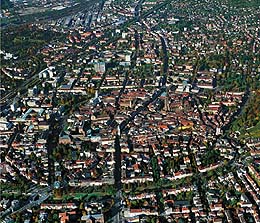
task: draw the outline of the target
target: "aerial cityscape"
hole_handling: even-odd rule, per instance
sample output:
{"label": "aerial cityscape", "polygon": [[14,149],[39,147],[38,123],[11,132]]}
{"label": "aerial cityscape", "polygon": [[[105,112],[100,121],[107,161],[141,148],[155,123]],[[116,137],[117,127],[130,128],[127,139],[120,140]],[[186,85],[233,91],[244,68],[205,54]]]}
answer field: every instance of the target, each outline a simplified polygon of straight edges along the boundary
{"label": "aerial cityscape", "polygon": [[1,0],[0,83],[0,189],[0,223],[128,223],[132,222],[153,223],[260,223],[260,0],[37,0]]}

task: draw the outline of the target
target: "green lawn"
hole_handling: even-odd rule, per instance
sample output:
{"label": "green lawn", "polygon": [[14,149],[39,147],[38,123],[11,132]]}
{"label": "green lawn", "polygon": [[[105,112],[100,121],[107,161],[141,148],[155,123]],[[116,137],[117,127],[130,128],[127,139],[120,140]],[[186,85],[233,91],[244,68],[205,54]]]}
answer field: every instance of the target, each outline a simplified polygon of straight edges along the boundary
{"label": "green lawn", "polygon": [[91,194],[87,193],[77,192],[76,193],[72,193],[65,195],[64,194],[62,199],[65,200],[75,199],[76,200],[82,200],[85,196],[87,200],[88,200],[93,197],[97,197],[97,198],[107,195],[106,193],[99,192],[89,193]]}

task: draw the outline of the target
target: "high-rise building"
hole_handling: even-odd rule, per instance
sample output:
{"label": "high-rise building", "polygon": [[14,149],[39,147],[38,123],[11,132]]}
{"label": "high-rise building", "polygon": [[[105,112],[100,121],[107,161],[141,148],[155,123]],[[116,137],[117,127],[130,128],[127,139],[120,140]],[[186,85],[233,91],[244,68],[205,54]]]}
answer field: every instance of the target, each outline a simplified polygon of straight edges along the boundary
{"label": "high-rise building", "polygon": [[94,67],[96,72],[102,74],[106,71],[106,67],[105,62],[96,62],[95,64],[94,62]]}

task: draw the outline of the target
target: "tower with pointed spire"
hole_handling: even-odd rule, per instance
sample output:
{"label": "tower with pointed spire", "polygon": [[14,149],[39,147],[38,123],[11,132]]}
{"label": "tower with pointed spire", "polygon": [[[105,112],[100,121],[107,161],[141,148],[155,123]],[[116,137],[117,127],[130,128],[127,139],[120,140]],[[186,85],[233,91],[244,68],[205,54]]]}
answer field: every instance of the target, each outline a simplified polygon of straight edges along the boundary
{"label": "tower with pointed spire", "polygon": [[95,90],[95,99],[99,98],[98,97],[98,90]]}
{"label": "tower with pointed spire", "polygon": [[169,97],[168,88],[166,88],[166,93],[164,101],[164,111],[169,111],[170,110],[169,107]]}

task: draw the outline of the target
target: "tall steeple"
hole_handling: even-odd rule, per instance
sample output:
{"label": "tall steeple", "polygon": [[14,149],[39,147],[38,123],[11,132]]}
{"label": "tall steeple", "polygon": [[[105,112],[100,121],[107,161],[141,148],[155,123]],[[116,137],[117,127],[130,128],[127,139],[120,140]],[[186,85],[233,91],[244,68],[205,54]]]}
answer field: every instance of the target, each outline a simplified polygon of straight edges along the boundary
{"label": "tall steeple", "polygon": [[117,134],[120,138],[121,135],[121,132],[120,125],[118,125],[117,128]]}
{"label": "tall steeple", "polygon": [[98,98],[98,90],[95,90],[95,99]]}
{"label": "tall steeple", "polygon": [[168,89],[166,86],[166,93],[164,101],[164,111],[169,111],[170,110],[169,107],[169,96]]}

